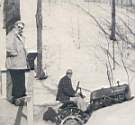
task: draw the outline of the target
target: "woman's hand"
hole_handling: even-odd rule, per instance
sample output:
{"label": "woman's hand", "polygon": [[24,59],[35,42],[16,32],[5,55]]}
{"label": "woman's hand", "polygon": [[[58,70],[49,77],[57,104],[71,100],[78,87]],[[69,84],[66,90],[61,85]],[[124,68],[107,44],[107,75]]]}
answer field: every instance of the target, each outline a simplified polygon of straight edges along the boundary
{"label": "woman's hand", "polygon": [[6,52],[6,57],[14,57],[18,55],[16,53]]}

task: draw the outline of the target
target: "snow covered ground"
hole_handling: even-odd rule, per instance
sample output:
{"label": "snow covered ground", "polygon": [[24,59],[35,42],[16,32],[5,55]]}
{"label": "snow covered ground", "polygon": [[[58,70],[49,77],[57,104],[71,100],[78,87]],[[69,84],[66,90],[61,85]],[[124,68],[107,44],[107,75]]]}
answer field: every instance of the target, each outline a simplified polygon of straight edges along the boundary
{"label": "snow covered ground", "polygon": [[[111,8],[103,4],[90,3],[89,5],[79,0],[70,2],[64,2],[59,0],[59,1],[44,2],[43,6],[44,8],[43,12],[44,18],[44,32],[43,30],[44,38],[43,37],[44,45],[44,53],[45,69],[47,67],[48,79],[44,81],[36,81],[34,90],[35,114],[38,115],[39,120],[39,124],[46,124],[42,120],[42,114],[46,109],[47,105],[54,105],[56,104],[55,100],[57,89],[58,80],[64,75],[67,68],[72,68],[74,73],[73,78],[74,87],[76,87],[77,81],[80,81],[82,87],[92,90],[99,88],[105,87],[109,86],[109,82],[106,73],[106,68],[105,63],[107,62],[107,58],[104,52],[101,48],[102,47],[106,48],[108,44],[107,43],[107,39],[110,43],[110,52],[112,55],[112,48],[111,50],[112,43],[109,39],[109,37],[103,32],[110,33],[109,27],[111,20]],[[96,125],[100,123],[102,125],[115,125],[118,123],[125,125],[131,124],[132,125],[134,124],[135,120],[134,121],[135,114],[133,110],[135,107],[135,102],[133,101],[106,108],[95,112],[92,116],[87,124],[90,125]],[[134,35],[129,32],[124,24],[120,19],[125,21],[130,27],[134,31],[135,26],[133,22],[134,19],[133,14],[126,11],[125,9],[118,8],[118,13],[117,22],[121,27],[121,31],[122,35],[126,35],[130,38],[134,39]],[[122,82],[128,82],[127,73],[123,67],[120,55],[117,47],[115,44],[116,52],[116,61],[120,62],[116,67],[115,71],[113,71],[113,83],[115,84],[118,79]],[[135,87],[134,84],[134,72],[128,71],[130,77],[129,80],[133,96],[134,94]],[[132,64],[133,68],[134,59],[128,61]],[[134,50],[128,54],[134,56]],[[121,40],[118,35],[117,38],[121,44]],[[126,54],[126,48],[124,52]],[[127,66],[129,64],[125,62]],[[127,13],[129,14],[127,18]],[[104,120],[103,115],[105,118]],[[112,66],[112,60],[111,63]]]}
{"label": "snow covered ground", "polygon": [[[56,96],[58,82],[61,77],[65,74],[66,69],[71,68],[73,69],[73,83],[75,89],[78,81],[80,81],[80,86],[87,89],[94,90],[98,88],[107,87],[109,86],[109,83],[106,71],[106,62],[108,65],[108,59],[106,55],[104,50],[108,49],[108,42],[109,44],[109,51],[112,56],[112,41],[109,40],[110,29],[111,15],[111,8],[107,5],[103,4],[89,3],[83,2],[83,0],[44,0],[43,3],[43,47],[44,69],[47,69],[48,79],[43,81],[35,80],[34,83],[34,104],[35,124],[38,125],[52,124],[50,123],[45,123],[42,119],[43,112],[47,109],[48,106],[53,106],[57,105],[55,100]],[[121,52],[118,48],[117,44],[115,44],[116,52],[116,60],[117,62],[115,70],[113,72],[113,86],[118,79],[122,82],[129,82],[132,90],[132,95],[135,95],[134,74],[135,76],[134,69],[135,69],[134,64],[135,63],[134,56],[134,48],[135,32],[135,14],[128,12],[122,8],[117,8],[117,30],[121,34],[117,34],[117,38],[120,46],[124,45],[123,49],[121,49],[124,56],[124,62],[128,69],[128,76],[123,65],[121,58]],[[135,121],[135,100],[127,102],[109,107],[94,112],[87,125],[115,125],[119,124],[126,125],[134,125]],[[25,10],[24,7],[26,2],[22,2],[22,12],[23,19],[26,24],[25,34],[27,39],[26,46],[31,49],[36,48],[36,35],[35,20],[34,20],[36,1],[29,0],[29,5],[28,3]],[[121,41],[127,38],[131,43],[128,50],[128,46],[126,43],[123,45]],[[32,15],[29,17],[30,14],[29,9],[31,3],[31,11]],[[87,94],[86,102],[89,98],[89,93],[84,93]],[[112,66],[112,61],[111,56],[109,58]],[[125,36],[122,38],[119,36]]]}

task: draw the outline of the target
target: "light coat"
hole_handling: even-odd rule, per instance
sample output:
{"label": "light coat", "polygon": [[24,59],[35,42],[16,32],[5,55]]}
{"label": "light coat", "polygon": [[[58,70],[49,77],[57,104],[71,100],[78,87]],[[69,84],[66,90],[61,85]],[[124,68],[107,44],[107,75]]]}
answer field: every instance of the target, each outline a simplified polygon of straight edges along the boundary
{"label": "light coat", "polygon": [[26,57],[27,59],[26,51],[24,45],[24,40],[25,40],[24,36],[20,36],[19,33],[18,35],[14,29],[9,33],[8,32],[6,43],[6,50],[9,54],[10,53],[11,56],[8,56],[6,59],[6,65],[7,69],[27,69],[27,64]]}

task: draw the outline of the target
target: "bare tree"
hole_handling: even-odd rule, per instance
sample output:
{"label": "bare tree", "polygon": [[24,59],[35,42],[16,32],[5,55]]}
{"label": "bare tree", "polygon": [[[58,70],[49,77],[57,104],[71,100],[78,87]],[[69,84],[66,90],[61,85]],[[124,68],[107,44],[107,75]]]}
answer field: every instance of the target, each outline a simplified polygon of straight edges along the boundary
{"label": "bare tree", "polygon": [[133,1],[131,0],[129,0],[129,5],[132,6],[133,6]]}
{"label": "bare tree", "polygon": [[111,32],[110,39],[115,41],[116,39],[115,34],[116,20],[116,13],[115,0],[112,0],[112,21]]}
{"label": "bare tree", "polygon": [[5,0],[4,3],[4,11],[3,9],[4,13],[4,21],[5,25],[4,23],[6,29],[6,33],[7,33],[12,30],[13,27],[15,22],[18,20],[20,20],[21,16],[20,15],[20,0]]}
{"label": "bare tree", "polygon": [[115,37],[116,31],[115,32],[116,28],[116,4],[115,6],[116,1],[114,0],[112,0],[112,21],[111,32],[110,39],[113,40],[113,45],[112,43],[113,47],[113,69],[115,69],[115,47],[116,35]]}

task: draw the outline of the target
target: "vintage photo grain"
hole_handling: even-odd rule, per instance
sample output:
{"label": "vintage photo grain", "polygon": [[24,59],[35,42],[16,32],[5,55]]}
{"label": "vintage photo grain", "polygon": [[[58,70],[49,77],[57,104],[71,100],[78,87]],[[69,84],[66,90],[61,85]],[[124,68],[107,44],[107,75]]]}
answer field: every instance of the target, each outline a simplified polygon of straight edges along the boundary
{"label": "vintage photo grain", "polygon": [[0,125],[135,125],[135,51],[135,0],[0,0]]}

